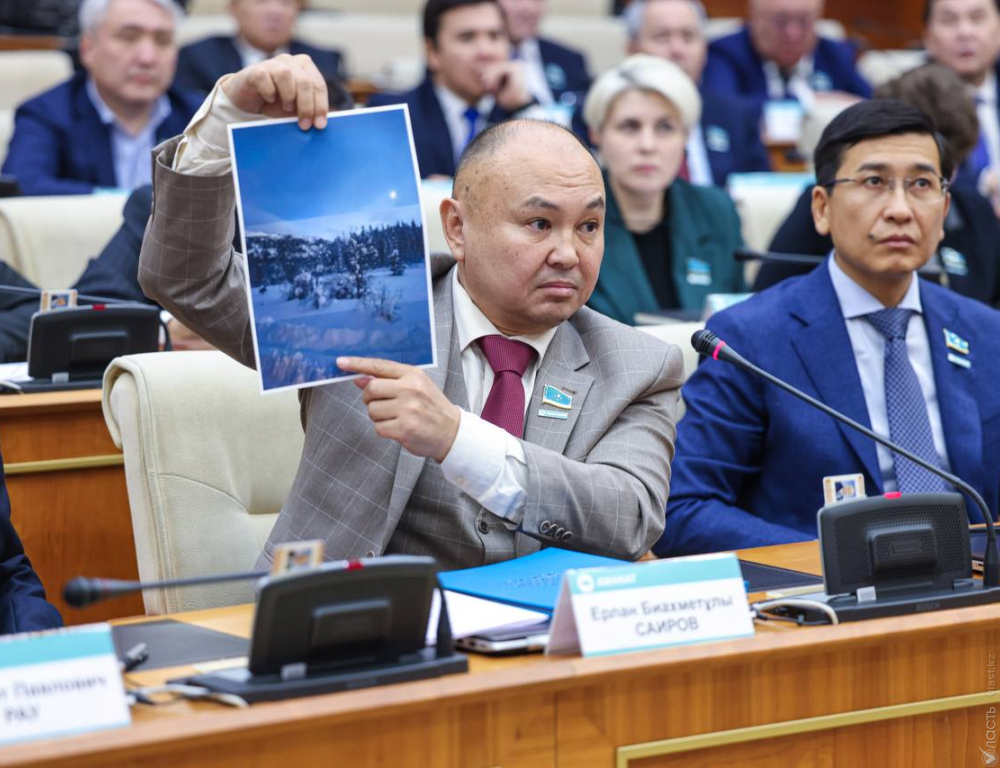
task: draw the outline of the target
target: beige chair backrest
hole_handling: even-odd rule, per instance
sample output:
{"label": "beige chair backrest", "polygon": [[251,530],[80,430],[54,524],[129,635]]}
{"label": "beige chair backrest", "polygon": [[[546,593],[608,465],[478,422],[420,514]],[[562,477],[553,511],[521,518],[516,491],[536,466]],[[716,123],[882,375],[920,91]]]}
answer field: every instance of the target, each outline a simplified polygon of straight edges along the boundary
{"label": "beige chair backrest", "polygon": [[6,157],[11,136],[12,136],[14,123],[14,109],[0,109],[0,166],[3,163]]}
{"label": "beige chair backrest", "polygon": [[340,50],[345,57],[347,70],[352,76],[370,80],[384,87],[384,71],[397,59],[421,60],[423,48],[420,17],[418,13],[397,15],[372,13],[340,14],[317,12],[306,12],[299,18],[297,32],[300,39],[313,45]]}
{"label": "beige chair backrest", "polygon": [[424,180],[421,186],[422,203],[427,229],[428,246],[431,253],[440,252],[449,252],[449,247],[445,239],[440,214],[440,205],[442,200],[451,196],[451,181],[428,181]]}
{"label": "beige chair backrest", "polygon": [[[785,180],[782,174],[773,174],[774,183],[763,183],[759,184],[738,182],[730,185],[730,192],[742,221],[742,234],[747,248],[765,252],[778,229],[790,213],[799,197],[809,182],[804,181],[802,175],[789,175]],[[759,175],[748,173],[747,178]]]}
{"label": "beige chair backrest", "polygon": [[[705,323],[697,322],[673,322],[655,325],[641,325],[636,328],[661,340],[680,347],[684,362],[684,376],[685,380],[693,373],[698,364],[699,356],[691,344],[691,338],[694,332],[703,328]],[[681,399],[678,415],[678,420],[683,416],[685,409],[683,399]]]}
{"label": "beige chair backrest", "polygon": [[926,52],[922,50],[872,50],[866,52],[859,57],[857,64],[858,72],[875,88],[879,87],[910,70],[929,61]]}
{"label": "beige chair backrest", "polygon": [[12,198],[0,200],[0,258],[12,266],[30,281],[43,288],[65,288],[74,284],[83,271],[89,259],[97,256],[121,225],[126,194],[111,194]]}
{"label": "beige chair backrest", "polygon": [[73,73],[72,63],[68,55],[61,51],[2,51],[0,55],[0,109],[13,109],[26,100],[44,91],[69,78]]}
{"label": "beige chair backrest", "polygon": [[[105,374],[103,396],[104,414],[113,439],[123,450],[140,577],[144,582],[252,570],[290,488],[300,459],[304,439],[296,393],[291,391],[260,395],[256,373],[218,351],[157,353],[127,356],[113,360]],[[146,612],[158,614],[251,602],[253,594],[250,582],[238,582],[198,587],[144,592]]]}
{"label": "beige chair backrest", "polygon": [[626,54],[627,37],[624,25],[621,19],[605,15],[576,15],[570,16],[547,13],[541,24],[542,35],[579,51],[586,57],[591,74],[595,76],[600,73],[615,66],[623,60]]}
{"label": "beige chair backrest", "polygon": [[221,14],[225,13],[228,7],[230,0],[190,0],[187,7],[187,12],[189,16],[207,15],[214,14]]}
{"label": "beige chair backrest", "polygon": [[[191,13],[183,18],[177,29],[176,38],[178,46],[183,46],[210,36],[235,34],[237,27],[235,19],[226,12],[224,7],[220,10],[210,14]],[[205,3],[197,3],[198,6]]]}

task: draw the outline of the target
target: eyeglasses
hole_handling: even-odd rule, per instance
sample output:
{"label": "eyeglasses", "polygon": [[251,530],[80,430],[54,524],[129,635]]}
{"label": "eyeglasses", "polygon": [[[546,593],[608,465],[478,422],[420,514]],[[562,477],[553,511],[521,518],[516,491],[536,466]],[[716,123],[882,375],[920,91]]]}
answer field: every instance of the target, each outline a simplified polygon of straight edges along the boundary
{"label": "eyeglasses", "polygon": [[894,194],[898,183],[902,182],[905,194],[911,200],[917,203],[934,203],[942,201],[950,187],[950,182],[939,176],[928,175],[901,179],[874,174],[848,178],[836,179],[823,185],[829,189],[841,184],[850,185],[859,195],[863,195],[873,201]]}

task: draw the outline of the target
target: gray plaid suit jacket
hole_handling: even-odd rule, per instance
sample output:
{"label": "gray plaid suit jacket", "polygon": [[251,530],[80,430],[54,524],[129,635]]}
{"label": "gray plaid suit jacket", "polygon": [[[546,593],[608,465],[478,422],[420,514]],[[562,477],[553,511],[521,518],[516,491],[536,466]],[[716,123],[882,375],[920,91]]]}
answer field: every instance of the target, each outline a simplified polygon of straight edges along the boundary
{"label": "gray plaid suit jacket", "polygon": [[[683,369],[681,351],[584,307],[559,327],[539,368],[525,423],[524,445],[528,469],[527,501],[515,544],[519,556],[549,544],[632,560],[645,554],[662,533],[674,446],[676,414]],[[316,538],[325,540],[328,559],[379,555],[385,551],[426,460],[375,434],[359,391],[350,381],[305,389],[300,394],[305,443],[297,475],[260,562],[270,561],[273,543]],[[171,169],[178,139],[170,140],[154,150],[154,205],[141,253],[138,278],[145,292],[205,339],[247,366],[255,365],[242,255],[232,248],[235,195],[231,178],[181,175]],[[442,390],[447,376],[463,376],[452,319],[451,258],[432,263],[439,366],[427,373]],[[567,420],[539,417],[543,385],[552,385],[574,394]],[[471,553],[441,567],[452,568],[481,564],[481,551],[472,558]]]}

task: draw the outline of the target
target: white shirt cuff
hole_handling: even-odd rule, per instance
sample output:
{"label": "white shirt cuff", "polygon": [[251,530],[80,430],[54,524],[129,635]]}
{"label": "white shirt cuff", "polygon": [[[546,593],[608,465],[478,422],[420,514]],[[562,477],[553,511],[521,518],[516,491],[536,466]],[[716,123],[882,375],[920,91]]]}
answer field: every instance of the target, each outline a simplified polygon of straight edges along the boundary
{"label": "white shirt cuff", "polygon": [[261,115],[243,111],[234,105],[221,86],[233,75],[227,75],[219,80],[212,91],[195,114],[185,130],[174,159],[173,170],[179,173],[200,176],[221,176],[230,172],[231,168],[228,133],[227,127],[231,124],[263,119]]}
{"label": "white shirt cuff", "polygon": [[491,512],[506,519],[514,527],[520,524],[524,510],[527,492],[528,473],[526,459],[521,442],[505,430],[463,409],[459,429],[451,449],[441,465],[445,478]]}

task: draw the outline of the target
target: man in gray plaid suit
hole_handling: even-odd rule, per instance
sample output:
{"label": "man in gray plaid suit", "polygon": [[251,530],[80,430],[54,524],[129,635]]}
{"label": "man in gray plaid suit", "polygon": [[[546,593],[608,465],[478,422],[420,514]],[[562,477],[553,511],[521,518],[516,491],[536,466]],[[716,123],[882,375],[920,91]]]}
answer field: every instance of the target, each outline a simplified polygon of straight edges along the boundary
{"label": "man in gray plaid suit", "polygon": [[[627,559],[641,558],[662,533],[682,367],[680,351],[583,307],[595,284],[602,257],[605,193],[597,163],[571,133],[543,122],[513,121],[483,133],[467,150],[456,176],[454,197],[441,204],[442,221],[453,256],[435,259],[432,268],[439,365],[428,371],[384,360],[342,358],[338,367],[361,374],[358,380],[305,389],[300,396],[306,442],[297,475],[259,564],[268,565],[276,542],[322,538],[327,558],[351,558],[391,553],[433,555],[444,568],[471,567],[527,554],[549,544]],[[302,130],[325,128],[327,108],[325,84],[307,57],[280,56],[221,79],[184,134],[155,149],[153,211],[142,250],[138,277],[145,291],[203,337],[248,366],[254,358],[242,255],[232,249],[234,194],[225,130],[227,123],[263,116],[298,116]]]}

